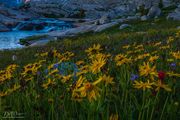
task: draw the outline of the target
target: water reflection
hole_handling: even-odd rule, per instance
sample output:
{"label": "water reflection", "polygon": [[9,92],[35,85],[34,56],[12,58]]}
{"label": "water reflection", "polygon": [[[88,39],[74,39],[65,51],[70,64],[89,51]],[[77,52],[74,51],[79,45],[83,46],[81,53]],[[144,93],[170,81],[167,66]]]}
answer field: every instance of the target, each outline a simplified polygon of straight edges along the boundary
{"label": "water reflection", "polygon": [[0,32],[0,49],[6,49],[19,48],[24,47],[18,43],[20,38],[23,38],[29,36],[35,35],[39,34],[37,32],[27,31],[13,31],[9,32]]}

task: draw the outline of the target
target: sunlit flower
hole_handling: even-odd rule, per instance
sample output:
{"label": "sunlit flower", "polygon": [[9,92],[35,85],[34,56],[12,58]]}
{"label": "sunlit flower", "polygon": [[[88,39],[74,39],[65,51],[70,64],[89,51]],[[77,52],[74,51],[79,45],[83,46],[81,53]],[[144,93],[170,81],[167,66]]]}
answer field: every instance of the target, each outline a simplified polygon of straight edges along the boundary
{"label": "sunlit flower", "polygon": [[127,58],[127,56],[122,54],[118,54],[115,58],[115,61],[117,66],[122,66],[120,65],[131,63],[132,59],[131,61],[131,58]]}
{"label": "sunlit flower", "polygon": [[150,56],[149,61],[150,62],[154,62],[155,61],[160,57],[158,56],[154,55],[156,56]]}
{"label": "sunlit flower", "polygon": [[150,56],[150,54],[149,53],[145,53],[140,55],[139,55],[134,59],[135,61],[144,59],[145,58]]}
{"label": "sunlit flower", "polygon": [[78,73],[77,71],[77,76],[81,76],[80,75],[88,73],[90,70],[89,71],[89,66],[87,65],[85,65],[80,68],[79,69]]}
{"label": "sunlit flower", "polygon": [[102,75],[104,76],[100,76],[99,79],[99,80],[104,82],[106,85],[110,84],[114,84],[113,79],[112,77],[107,75]]}
{"label": "sunlit flower", "polygon": [[83,82],[87,81],[85,77],[81,76],[80,76],[78,80],[76,82],[74,89],[77,89],[83,85]]}
{"label": "sunlit flower", "polygon": [[48,52],[44,52],[46,53],[41,53],[40,55],[41,57],[45,57],[48,56]]}
{"label": "sunlit flower", "polygon": [[174,41],[174,38],[173,37],[169,37],[167,41],[167,44],[169,44]]}
{"label": "sunlit flower", "polygon": [[155,43],[153,46],[156,47],[161,45],[163,43],[160,42]]}
{"label": "sunlit flower", "polygon": [[[100,97],[100,93],[101,89],[96,85],[98,84],[102,81],[99,79],[93,82],[94,83],[86,82],[82,85],[84,86],[82,86],[79,88],[73,91],[75,96],[77,97],[77,96],[82,98],[87,97],[90,102],[94,101],[92,100],[97,100],[98,97]],[[81,80],[83,80],[82,78]]]}
{"label": "sunlit flower", "polygon": [[100,92],[100,88],[97,87],[97,86],[90,83],[85,83],[83,87],[79,89],[81,91],[81,95],[82,97],[86,97],[87,95],[87,97],[90,102],[94,100],[97,100],[98,97],[100,97],[100,93],[98,92]]}
{"label": "sunlit flower", "polygon": [[144,47],[141,43],[139,46],[138,44],[135,48],[135,49],[139,49]]}
{"label": "sunlit flower", "polygon": [[154,85],[154,82],[151,82],[150,84],[149,80],[146,82],[141,82],[143,81],[137,82],[139,81],[134,81],[134,85],[133,83],[134,87],[134,88],[139,89],[143,89],[144,90],[148,89],[152,89],[152,85]]}
{"label": "sunlit flower", "polygon": [[119,118],[118,114],[111,114],[110,118],[108,119],[111,120],[119,120]]}
{"label": "sunlit flower", "polygon": [[176,51],[178,52],[171,52],[172,56],[176,59],[180,59],[180,51]]}
{"label": "sunlit flower", "polygon": [[13,87],[8,89],[4,92],[0,92],[0,97],[4,97],[14,92],[19,89],[20,89],[21,86],[17,84],[16,83]]}
{"label": "sunlit flower", "polygon": [[155,82],[155,84],[154,84],[156,87],[155,91],[159,91],[161,88],[169,92],[173,91],[171,90],[172,89],[168,87],[168,85],[163,84],[161,80],[157,80],[159,81]]}
{"label": "sunlit flower", "polygon": [[85,51],[87,54],[88,52],[88,55],[96,54],[100,52],[102,49],[100,44],[95,45],[94,43],[93,47],[89,48],[86,50]]}
{"label": "sunlit flower", "polygon": [[103,57],[99,57],[99,58],[92,61],[90,68],[93,74],[94,73],[95,74],[101,71],[102,67],[106,64],[106,59]]}
{"label": "sunlit flower", "polygon": [[65,77],[63,74],[61,81],[63,82],[61,83],[65,83],[69,81],[70,81],[73,75],[71,73],[70,75],[66,75]]}
{"label": "sunlit flower", "polygon": [[56,84],[55,81],[56,80],[53,80],[49,78],[48,77],[48,82],[43,84],[42,86],[45,90],[46,89],[50,86],[52,86]]}
{"label": "sunlit flower", "polygon": [[170,72],[165,73],[170,77],[180,77],[180,74],[178,73]]}
{"label": "sunlit flower", "polygon": [[84,65],[85,62],[81,60],[79,61],[77,61],[76,64],[77,65],[79,66]]}
{"label": "sunlit flower", "polygon": [[170,45],[164,45],[166,46],[161,46],[160,49],[163,50],[171,48],[170,47]]}
{"label": "sunlit flower", "polygon": [[130,45],[126,45],[121,48],[125,49],[129,49],[130,47]]}
{"label": "sunlit flower", "polygon": [[50,76],[59,72],[59,70],[57,69],[56,69],[52,70],[52,71],[48,73],[48,76]]}
{"label": "sunlit flower", "polygon": [[150,62],[146,63],[144,61],[143,65],[139,66],[140,77],[141,76],[150,76],[153,81],[155,75],[156,77],[157,75],[156,66],[151,67],[149,63]]}

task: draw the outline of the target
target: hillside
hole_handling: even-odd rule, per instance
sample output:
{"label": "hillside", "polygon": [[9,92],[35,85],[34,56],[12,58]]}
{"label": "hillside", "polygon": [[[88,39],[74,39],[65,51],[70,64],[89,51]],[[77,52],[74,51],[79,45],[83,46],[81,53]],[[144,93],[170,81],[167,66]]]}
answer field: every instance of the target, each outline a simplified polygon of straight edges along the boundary
{"label": "hillside", "polygon": [[[0,10],[0,27],[3,32],[0,32],[0,44],[7,43],[15,45],[15,49],[4,49],[0,50],[0,119],[51,120],[176,120],[180,119],[180,112],[179,108],[180,96],[179,94],[180,86],[180,6],[177,0],[165,0],[161,1],[149,0],[104,0],[71,0],[61,3],[57,0],[50,1],[42,0],[32,0],[28,9],[20,8],[12,9],[1,5]],[[29,32],[34,34],[18,39],[21,46],[17,47],[14,37],[18,37],[19,33],[25,34]],[[163,1],[163,7],[158,4]],[[82,16],[82,10],[87,9]],[[66,8],[70,11],[63,12]],[[3,36],[7,34],[12,36]],[[136,8],[140,5],[140,9]],[[73,19],[71,15],[75,15]],[[50,30],[45,32],[43,30]],[[144,4],[142,8],[141,4]]]}

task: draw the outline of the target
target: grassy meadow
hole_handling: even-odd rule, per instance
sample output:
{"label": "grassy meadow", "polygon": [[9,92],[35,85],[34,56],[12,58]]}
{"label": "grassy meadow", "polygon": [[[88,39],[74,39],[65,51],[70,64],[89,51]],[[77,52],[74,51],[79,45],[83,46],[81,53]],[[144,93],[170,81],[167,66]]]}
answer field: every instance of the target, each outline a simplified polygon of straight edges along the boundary
{"label": "grassy meadow", "polygon": [[180,111],[179,107],[180,97],[179,93],[180,89],[180,31],[176,27],[180,25],[180,21],[168,21],[160,18],[143,22],[137,21],[127,22],[133,27],[119,30],[119,25],[99,33],[87,33],[75,37],[51,42],[45,46],[24,48],[22,49],[0,51],[0,118],[13,115],[17,117],[19,116],[23,119],[42,120],[46,119],[49,120],[176,120],[180,119]]}

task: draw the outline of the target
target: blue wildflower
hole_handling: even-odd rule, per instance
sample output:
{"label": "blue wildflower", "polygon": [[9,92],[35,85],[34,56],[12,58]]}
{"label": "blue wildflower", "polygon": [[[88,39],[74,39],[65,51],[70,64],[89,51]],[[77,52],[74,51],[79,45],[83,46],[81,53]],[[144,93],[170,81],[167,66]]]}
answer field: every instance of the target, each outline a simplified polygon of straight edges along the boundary
{"label": "blue wildflower", "polygon": [[139,75],[133,74],[131,74],[130,80],[133,81],[139,78]]}
{"label": "blue wildflower", "polygon": [[44,72],[46,73],[44,74],[49,74],[47,73],[49,72],[47,68]]}
{"label": "blue wildflower", "polygon": [[53,68],[56,69],[60,66],[59,65],[57,62],[56,64],[54,64]]}
{"label": "blue wildflower", "polygon": [[170,66],[173,70],[174,69],[176,68],[176,63],[171,63]]}

